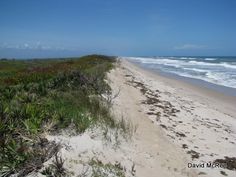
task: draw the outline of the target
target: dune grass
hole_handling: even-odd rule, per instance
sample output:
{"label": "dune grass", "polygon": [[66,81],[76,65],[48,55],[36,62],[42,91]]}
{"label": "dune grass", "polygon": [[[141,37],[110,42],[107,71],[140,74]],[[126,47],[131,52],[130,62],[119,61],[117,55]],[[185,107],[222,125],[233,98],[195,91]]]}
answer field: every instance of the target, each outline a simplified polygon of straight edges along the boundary
{"label": "dune grass", "polygon": [[109,163],[105,164],[100,161],[96,159],[91,159],[89,163],[89,164],[92,168],[92,177],[102,177],[106,176],[117,177],[125,177],[125,167],[122,167],[120,163],[113,164]]}
{"label": "dune grass", "polygon": [[45,131],[53,133],[58,132],[71,126],[77,133],[81,133],[91,126],[104,124],[108,127],[114,128],[118,124],[110,114],[109,108],[104,103],[102,94],[110,94],[110,87],[104,80],[107,72],[112,68],[116,58],[98,55],[92,55],[79,58],[68,59],[28,60],[23,61],[9,60],[0,61],[0,176],[7,176],[18,173],[21,177],[32,171],[42,167],[42,164],[56,151],[52,143],[41,136]]}

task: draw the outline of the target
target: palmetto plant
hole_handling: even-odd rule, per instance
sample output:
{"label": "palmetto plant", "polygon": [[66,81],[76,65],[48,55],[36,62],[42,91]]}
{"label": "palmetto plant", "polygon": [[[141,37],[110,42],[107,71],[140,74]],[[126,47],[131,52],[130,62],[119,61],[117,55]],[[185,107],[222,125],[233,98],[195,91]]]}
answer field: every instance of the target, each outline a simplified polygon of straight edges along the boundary
{"label": "palmetto plant", "polygon": [[[81,133],[95,124],[105,124],[111,127],[115,127],[115,122],[110,115],[108,108],[101,103],[104,100],[100,97],[104,93],[108,93],[110,89],[104,80],[105,76],[105,72],[109,70],[112,66],[113,61],[111,57],[94,55],[92,56],[83,57],[78,60],[66,60],[24,61],[15,63],[10,61],[4,63],[5,68],[9,68],[15,72],[6,77],[0,75],[0,176],[6,176],[21,172],[25,175],[35,169],[31,166],[41,167],[42,163],[47,160],[47,156],[50,156],[54,153],[47,154],[49,147],[40,145],[40,137],[44,130],[45,124],[53,122],[53,126],[48,130],[51,132],[66,128],[73,124],[77,133]],[[66,173],[63,168],[63,161],[58,156],[55,160],[54,167],[59,172],[56,176]]]}
{"label": "palmetto plant", "polygon": [[14,96],[16,92],[17,91],[13,88],[7,87],[5,89],[1,91],[2,98],[6,99],[7,100],[11,100]]}

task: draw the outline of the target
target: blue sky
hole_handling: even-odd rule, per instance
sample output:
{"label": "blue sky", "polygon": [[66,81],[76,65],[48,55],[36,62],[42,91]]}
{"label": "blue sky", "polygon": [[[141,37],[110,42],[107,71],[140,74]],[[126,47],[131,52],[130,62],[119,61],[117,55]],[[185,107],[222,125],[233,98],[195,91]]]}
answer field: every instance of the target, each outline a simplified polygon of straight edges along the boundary
{"label": "blue sky", "polygon": [[236,55],[236,0],[130,0],[24,0],[0,0],[0,57],[28,58],[41,57],[54,57],[77,56],[86,54],[95,53],[124,56],[182,55]]}

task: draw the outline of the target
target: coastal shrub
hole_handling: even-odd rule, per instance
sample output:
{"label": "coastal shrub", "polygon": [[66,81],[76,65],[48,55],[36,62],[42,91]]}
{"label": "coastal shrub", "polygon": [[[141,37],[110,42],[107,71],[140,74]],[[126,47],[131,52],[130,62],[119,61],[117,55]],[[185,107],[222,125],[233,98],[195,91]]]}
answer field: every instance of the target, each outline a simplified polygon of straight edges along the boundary
{"label": "coastal shrub", "polygon": [[[0,61],[0,73],[8,72],[7,76],[0,74],[0,176],[8,176],[16,173],[25,175],[30,172],[41,167],[44,162],[56,152],[56,145],[48,142],[42,139],[42,133],[46,130],[52,133],[55,133],[72,126],[77,133],[83,133],[88,127],[103,125],[113,128],[118,124],[110,114],[109,108],[105,105],[105,100],[101,95],[111,93],[110,87],[105,81],[106,72],[110,70],[113,66],[114,58],[100,55],[91,55],[86,57],[67,59],[16,61],[7,60]],[[49,129],[44,128],[52,123]]]}

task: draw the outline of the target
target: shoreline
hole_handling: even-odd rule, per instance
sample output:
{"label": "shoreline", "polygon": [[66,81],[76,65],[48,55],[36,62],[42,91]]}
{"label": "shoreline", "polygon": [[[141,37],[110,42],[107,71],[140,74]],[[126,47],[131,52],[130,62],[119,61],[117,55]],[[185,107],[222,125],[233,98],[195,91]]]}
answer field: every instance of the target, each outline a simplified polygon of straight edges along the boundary
{"label": "shoreline", "polygon": [[[179,87],[179,89],[187,89],[187,91],[195,92],[193,93],[196,94],[201,97],[203,96],[212,101],[220,103],[224,102],[224,106],[226,106],[228,110],[227,111],[231,110],[230,111],[234,116],[236,119],[236,115],[234,105],[236,105],[236,96],[231,95],[231,96],[219,91],[206,87],[201,84],[200,85],[194,84],[181,78],[183,77],[181,76],[177,77],[173,76],[173,77],[167,74],[165,75],[159,72],[160,71],[155,71],[142,66],[134,62],[130,61],[126,59],[121,59],[127,62],[135,67],[142,72],[151,77],[153,77],[166,83],[174,87]],[[193,78],[188,78],[189,81]],[[218,109],[222,109],[222,105],[221,107]]]}
{"label": "shoreline", "polygon": [[[235,160],[236,138],[236,114],[234,110],[235,99],[204,88],[197,87],[188,83],[170,78],[161,76],[148,70],[143,69],[132,63],[126,60],[120,60],[117,67],[108,74],[109,84],[112,88],[113,94],[120,93],[114,100],[114,104],[113,109],[116,117],[122,117],[127,121],[138,127],[133,139],[134,146],[131,150],[140,156],[130,153],[129,157],[133,159],[137,170],[137,176],[143,176],[148,173],[151,176],[156,176],[156,170],[165,176],[196,176],[200,175],[215,176],[221,176],[226,173],[229,176],[235,176],[235,171],[228,168],[200,168],[202,163],[221,161],[229,162],[224,157]],[[191,168],[187,164],[194,164]]]}
{"label": "shoreline", "polygon": [[158,71],[154,69],[150,69],[138,64],[137,65],[137,66],[152,72],[157,74],[163,77],[172,78],[173,80],[177,80],[182,81],[191,85],[205,89],[216,92],[220,94],[222,94],[226,96],[232,97],[232,96],[236,98],[236,88],[227,87],[222,85],[218,85],[207,81],[195,78],[187,77],[174,74],[161,71]]}
{"label": "shoreline", "polygon": [[[174,59],[172,60],[173,57],[169,57],[172,59],[167,59],[163,58],[163,62],[159,57],[155,62],[153,58],[146,58],[147,60],[146,62],[142,60],[146,60],[144,58],[126,57],[119,57],[120,59],[124,59],[129,61],[140,67],[148,70],[153,71],[165,77],[173,78],[179,80],[185,80],[183,81],[193,84],[191,85],[201,86],[224,94],[230,96],[236,96],[236,88],[235,83],[233,79],[233,70],[231,74],[227,71],[222,70],[228,67],[231,69],[231,65],[224,65],[223,61],[214,63],[203,63],[206,61],[199,58],[198,59],[200,60],[195,60],[192,57],[193,61]],[[204,64],[209,65],[218,65],[220,66],[222,71],[217,74],[218,71],[214,71],[214,68],[211,72],[211,69],[206,69]],[[180,69],[176,69],[176,73],[173,68],[169,70],[170,69],[164,67],[169,66],[168,62],[173,63],[169,65],[171,66],[173,65],[177,68],[181,68]],[[196,67],[192,64],[192,68],[188,66],[188,63],[192,63],[196,63]],[[165,64],[164,64],[162,69],[160,67],[161,63],[167,62],[166,66]],[[232,75],[230,82],[226,82],[228,79],[229,75]],[[192,74],[187,72],[185,71],[193,71],[193,73]],[[226,73],[221,76],[221,74],[219,73]],[[153,63],[157,62],[157,66]],[[201,67],[205,68],[201,70]],[[199,65],[202,65],[200,68]],[[160,61],[160,65],[158,64]],[[186,63],[186,67],[185,69],[185,65]],[[232,68],[234,68],[233,64]],[[201,73],[205,73],[204,75]]]}

